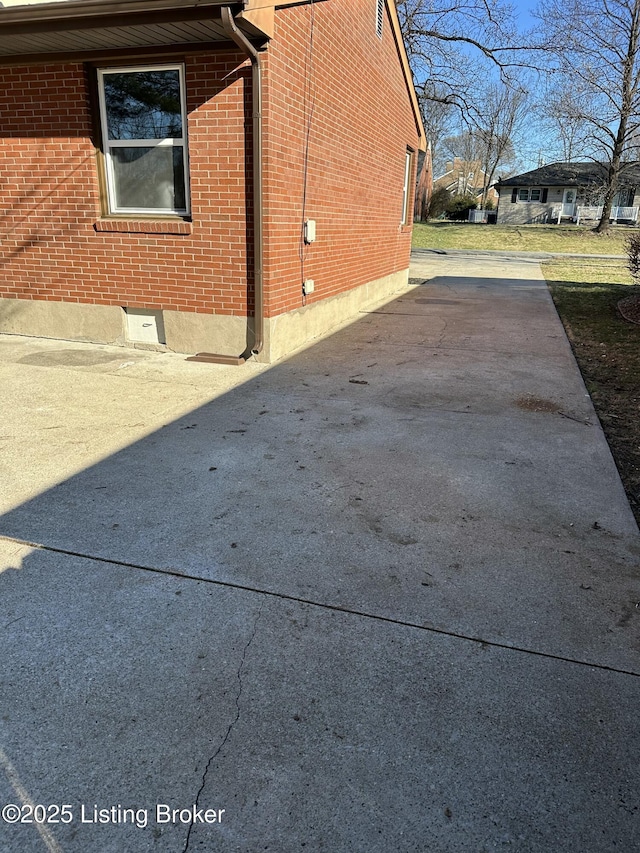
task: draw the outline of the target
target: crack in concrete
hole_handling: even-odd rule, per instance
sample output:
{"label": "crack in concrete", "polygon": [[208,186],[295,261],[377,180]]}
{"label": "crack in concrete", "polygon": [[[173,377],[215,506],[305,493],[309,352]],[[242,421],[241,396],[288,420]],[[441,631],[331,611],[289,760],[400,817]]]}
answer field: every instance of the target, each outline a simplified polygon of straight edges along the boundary
{"label": "crack in concrete", "polygon": [[[244,686],[242,677],[242,673],[245,663],[248,651],[256,636],[258,624],[262,614],[264,603],[262,603],[259,608],[256,616],[252,632],[244,647],[242,655],[236,675],[238,682],[238,690],[235,699],[236,710],[235,715],[215,752],[210,756],[206,764],[203,772],[201,784],[196,795],[194,803],[196,809],[198,808],[201,795],[205,787],[208,773],[212,763],[220,753],[229,739],[232,731],[239,721],[241,713],[240,704]],[[188,828],[184,846],[181,853],[187,853],[189,847],[192,828],[194,824],[190,823]]]}
{"label": "crack in concrete", "polygon": [[451,293],[460,298],[460,295],[452,283],[445,281],[438,281],[437,284],[442,287],[447,288]]}
{"label": "crack in concrete", "polygon": [[439,348],[443,347],[448,327],[448,322],[445,318],[440,318],[441,322],[444,324],[439,334],[439,338],[435,348]]}

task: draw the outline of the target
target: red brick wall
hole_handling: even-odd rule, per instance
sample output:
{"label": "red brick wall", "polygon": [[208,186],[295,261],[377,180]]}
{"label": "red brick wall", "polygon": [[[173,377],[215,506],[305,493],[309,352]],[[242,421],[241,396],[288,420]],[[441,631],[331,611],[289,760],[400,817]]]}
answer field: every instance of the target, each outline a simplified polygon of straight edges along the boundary
{"label": "red brick wall", "polygon": [[[152,233],[136,233],[134,224],[121,223],[122,231],[96,231],[110,225],[99,222],[100,209],[95,150],[92,138],[87,82],[84,66],[73,64],[0,69],[0,296],[243,315],[247,309],[247,246],[252,247],[251,224],[246,221],[245,180],[250,152],[245,151],[245,121],[250,123],[250,73],[242,56],[228,53],[213,57],[191,57],[186,64],[186,84],[188,101],[192,223],[143,224]],[[174,230],[188,233],[159,233]]]}
{"label": "red brick wall", "polygon": [[[196,55],[186,60],[192,223],[101,222],[95,147],[93,143],[87,70],[80,64],[0,68],[0,296],[33,300],[52,300],[238,315],[252,309],[246,286],[252,277],[253,224],[245,202],[251,198],[251,69],[242,54]],[[310,303],[408,267],[410,229],[399,227],[406,146],[417,146],[416,130],[389,22],[385,20],[382,42],[375,33],[375,0],[330,0],[322,3],[277,11],[276,37],[265,54],[265,309],[269,317],[302,305],[302,277],[315,278],[316,288]],[[309,127],[305,216],[317,219],[317,243],[300,249],[307,129]],[[310,54],[311,18],[315,15],[312,58]]]}
{"label": "red brick wall", "polygon": [[[382,41],[375,31],[376,0],[330,0],[310,6],[294,7],[276,12],[276,34],[266,56],[267,110],[265,132],[266,147],[265,206],[267,313],[272,316],[303,305],[301,286],[303,277],[315,279],[316,289],[307,302],[316,301],[408,267],[411,228],[400,228],[406,147],[417,149],[418,135],[389,20],[385,16]],[[305,217],[317,220],[317,241],[303,249],[304,267],[301,261],[300,235],[302,230],[306,135],[309,127]]]}

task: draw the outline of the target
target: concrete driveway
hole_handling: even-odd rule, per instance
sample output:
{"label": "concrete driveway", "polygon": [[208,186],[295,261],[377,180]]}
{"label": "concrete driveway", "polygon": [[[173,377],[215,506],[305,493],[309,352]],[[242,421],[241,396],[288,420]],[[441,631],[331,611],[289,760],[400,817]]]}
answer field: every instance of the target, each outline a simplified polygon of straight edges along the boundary
{"label": "concrete driveway", "polygon": [[15,337],[0,337],[0,379],[3,388],[0,520],[1,663],[0,781],[2,853],[241,853],[310,851],[380,853],[540,853],[639,850],[640,538],[603,435],[535,261],[421,253],[414,258],[412,289],[284,362],[235,368],[188,363],[179,356]]}

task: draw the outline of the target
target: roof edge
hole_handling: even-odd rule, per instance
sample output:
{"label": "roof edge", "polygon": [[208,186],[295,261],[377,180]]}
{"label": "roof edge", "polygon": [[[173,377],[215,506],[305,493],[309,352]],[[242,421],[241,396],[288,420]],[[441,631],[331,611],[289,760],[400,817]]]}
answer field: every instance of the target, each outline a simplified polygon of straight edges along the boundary
{"label": "roof edge", "polygon": [[391,22],[392,30],[401,62],[402,68],[410,99],[419,136],[419,143],[418,147],[420,151],[426,151],[427,147],[426,133],[424,127],[421,114],[412,74],[403,38],[399,20],[394,0],[386,0],[386,4]]}
{"label": "roof edge", "polygon": [[108,15],[119,17],[137,13],[152,11],[179,11],[196,7],[205,9],[228,5],[242,8],[246,4],[233,0],[66,0],[66,2],[54,2],[19,5],[0,8],[0,19],[3,25],[47,21],[52,23],[72,20],[76,18],[83,19]]}

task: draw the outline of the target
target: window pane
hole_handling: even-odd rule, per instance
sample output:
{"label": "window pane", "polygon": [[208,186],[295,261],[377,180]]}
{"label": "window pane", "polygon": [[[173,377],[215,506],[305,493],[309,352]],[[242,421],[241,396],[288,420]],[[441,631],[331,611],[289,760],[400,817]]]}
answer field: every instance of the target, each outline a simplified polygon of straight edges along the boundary
{"label": "window pane", "polygon": [[117,209],[180,211],[186,211],[186,199],[184,173],[184,155],[182,147],[163,146],[159,147],[113,148],[111,153]]}
{"label": "window pane", "polygon": [[108,132],[108,138],[112,140],[182,138],[182,120],[180,98],[180,83],[179,72],[176,68],[167,70],[150,70],[121,73],[108,73],[104,75],[104,87]]}
{"label": "window pane", "polygon": [[539,189],[532,189],[530,192],[530,200],[533,201],[539,201],[541,196],[541,190]]}
{"label": "window pane", "polygon": [[403,191],[402,216],[401,223],[404,225],[408,224],[409,216],[409,201],[408,197],[410,180],[411,180],[412,162],[412,152],[408,151],[406,152],[405,167],[405,171]]}
{"label": "window pane", "polygon": [[519,200],[524,201],[528,201],[528,190],[526,189],[520,189],[519,192]]}

